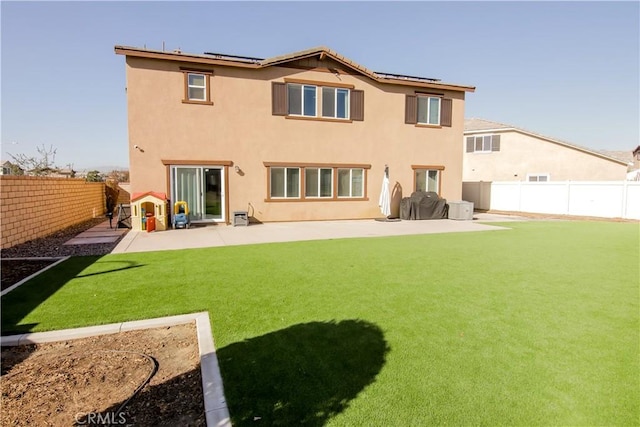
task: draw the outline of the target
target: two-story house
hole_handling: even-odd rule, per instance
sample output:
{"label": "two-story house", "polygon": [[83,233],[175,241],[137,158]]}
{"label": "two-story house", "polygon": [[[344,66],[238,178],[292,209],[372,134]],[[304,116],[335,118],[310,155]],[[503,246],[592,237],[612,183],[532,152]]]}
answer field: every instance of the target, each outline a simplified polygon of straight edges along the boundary
{"label": "two-story house", "polygon": [[157,192],[166,194],[172,202],[187,201],[193,221],[229,222],[230,212],[243,209],[258,221],[360,219],[381,217],[378,202],[384,171],[388,167],[392,193],[392,215],[397,215],[400,200],[417,189],[433,191],[450,200],[460,200],[462,185],[462,146],[465,93],[475,91],[472,86],[445,83],[437,79],[374,72],[325,47],[264,59],[210,53],[193,54],[116,46],[115,53],[126,56],[126,68],[131,194]]}
{"label": "two-story house", "polygon": [[493,181],[518,181],[537,182],[560,181],[597,181],[624,180],[627,172],[627,162],[602,153],[509,125],[481,119],[473,118],[465,120],[464,128],[464,147],[463,178],[464,182]]}

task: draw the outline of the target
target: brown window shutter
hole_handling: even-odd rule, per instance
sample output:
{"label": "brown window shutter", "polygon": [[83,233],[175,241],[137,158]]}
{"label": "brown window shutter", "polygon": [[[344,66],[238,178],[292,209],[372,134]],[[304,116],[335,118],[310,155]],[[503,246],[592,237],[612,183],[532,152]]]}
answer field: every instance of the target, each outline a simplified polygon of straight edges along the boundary
{"label": "brown window shutter", "polygon": [[272,115],[280,115],[282,116],[287,115],[287,107],[286,102],[287,98],[286,83],[272,82]]}
{"label": "brown window shutter", "polygon": [[467,137],[466,140],[466,152],[474,152],[475,137]]}
{"label": "brown window shutter", "polygon": [[405,124],[417,124],[417,96],[413,95],[406,95],[405,104]]}
{"label": "brown window shutter", "polygon": [[364,121],[364,91],[360,90],[351,90],[350,95],[350,119],[356,121]]}
{"label": "brown window shutter", "polygon": [[441,126],[450,127],[452,126],[452,99],[442,98],[441,103],[441,111],[440,124]]}
{"label": "brown window shutter", "polygon": [[500,151],[500,135],[493,135],[492,138],[492,151]]}

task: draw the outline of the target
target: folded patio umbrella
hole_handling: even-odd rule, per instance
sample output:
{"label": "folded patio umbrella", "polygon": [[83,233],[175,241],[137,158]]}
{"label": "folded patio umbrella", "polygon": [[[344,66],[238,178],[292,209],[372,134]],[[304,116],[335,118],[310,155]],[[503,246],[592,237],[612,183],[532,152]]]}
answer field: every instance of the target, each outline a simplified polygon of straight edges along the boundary
{"label": "folded patio umbrella", "polygon": [[389,181],[388,172],[388,167],[386,167],[383,179],[382,184],[381,192],[379,200],[379,206],[383,215],[387,217],[391,214],[390,199]]}

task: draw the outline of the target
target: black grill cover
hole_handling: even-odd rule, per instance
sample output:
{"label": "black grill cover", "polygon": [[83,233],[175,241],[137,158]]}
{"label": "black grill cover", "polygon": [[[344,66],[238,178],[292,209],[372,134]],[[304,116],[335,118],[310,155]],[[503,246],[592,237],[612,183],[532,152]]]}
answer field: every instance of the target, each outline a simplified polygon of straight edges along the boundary
{"label": "black grill cover", "polygon": [[448,207],[446,199],[439,197],[437,193],[433,192],[428,192],[419,191],[412,193],[410,197],[402,198],[400,206],[400,217],[404,220],[417,220],[440,219],[446,219],[448,216]]}

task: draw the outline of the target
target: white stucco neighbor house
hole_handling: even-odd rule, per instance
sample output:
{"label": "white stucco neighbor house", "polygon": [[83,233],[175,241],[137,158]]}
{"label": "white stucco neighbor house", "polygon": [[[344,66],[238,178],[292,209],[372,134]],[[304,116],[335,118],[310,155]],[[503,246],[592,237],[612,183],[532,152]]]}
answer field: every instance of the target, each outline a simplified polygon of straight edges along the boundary
{"label": "white stucco neighbor house", "polygon": [[463,182],[494,181],[518,181],[537,182],[560,181],[613,181],[626,180],[628,163],[624,161],[593,150],[512,126],[482,119],[465,119],[464,126]]}

